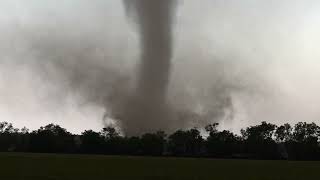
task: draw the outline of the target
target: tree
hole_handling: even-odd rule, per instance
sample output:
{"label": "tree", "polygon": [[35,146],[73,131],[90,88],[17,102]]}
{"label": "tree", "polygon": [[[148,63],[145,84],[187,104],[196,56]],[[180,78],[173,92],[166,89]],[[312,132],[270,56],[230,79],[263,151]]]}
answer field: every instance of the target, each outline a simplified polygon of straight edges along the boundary
{"label": "tree", "polygon": [[12,151],[16,150],[17,146],[18,134],[19,129],[15,128],[14,128],[12,124],[7,122],[0,122],[0,151]]}
{"label": "tree", "polygon": [[30,138],[28,137],[30,136],[29,129],[28,129],[25,127],[23,127],[17,134],[18,138],[17,136],[16,149],[16,151],[22,152],[26,152],[29,151]]}
{"label": "tree", "polygon": [[218,132],[217,128],[219,124],[220,123],[212,123],[214,124],[207,125],[205,128],[205,130],[210,134],[208,135],[212,135]]}
{"label": "tree", "polygon": [[277,145],[275,141],[273,139],[274,133],[277,126],[273,124],[267,123],[264,120],[260,125],[252,126],[249,127],[245,130],[241,130],[241,133],[244,139],[245,144],[247,153],[251,154],[252,155],[256,157],[254,158],[271,159],[278,159],[280,155],[279,156]]}
{"label": "tree", "polygon": [[0,133],[9,133],[7,134],[11,133],[15,133],[19,131],[19,129],[15,128],[14,128],[12,124],[7,122],[0,122]]}
{"label": "tree", "polygon": [[241,132],[243,137],[248,140],[251,141],[257,141],[272,140],[272,138],[274,134],[275,128],[276,130],[276,125],[268,123],[267,124],[264,120],[260,125],[252,126],[251,126],[245,130],[242,130]]}
{"label": "tree", "polygon": [[277,128],[275,132],[275,135],[277,142],[287,142],[291,140],[292,138],[292,128],[290,124],[287,123],[278,127]]}
{"label": "tree", "polygon": [[320,158],[320,150],[318,140],[319,140],[320,130],[319,126],[318,126],[314,123],[312,123],[300,122],[296,124],[294,128],[292,140],[288,143],[289,154],[289,158],[291,159],[300,160],[319,160]]}
{"label": "tree", "polygon": [[141,136],[141,146],[142,152],[144,155],[159,156],[163,154],[166,140],[165,139],[166,135],[163,131],[159,131],[155,133],[147,133]]}
{"label": "tree", "polygon": [[102,136],[106,139],[111,139],[119,137],[120,135],[114,127],[105,127],[105,129],[104,127],[100,133],[101,135]]}
{"label": "tree", "polygon": [[208,153],[210,156],[219,157],[231,157],[235,154],[240,153],[241,147],[240,138],[239,138],[232,133],[232,132],[224,130],[225,131],[220,132],[216,131],[211,131],[209,137],[208,137],[206,142],[206,146]]}
{"label": "tree", "polygon": [[60,127],[59,125],[50,124],[42,128],[41,126],[37,131],[33,131],[30,135],[30,145],[31,151],[35,152],[56,153],[69,153],[74,151],[75,145],[73,135],[70,133],[65,129]]}
{"label": "tree", "polygon": [[179,130],[169,136],[169,143],[168,141],[169,150],[173,155],[188,156],[192,156],[199,155],[203,146],[203,139],[201,135],[200,136],[200,131],[195,128],[186,131],[180,130]]}
{"label": "tree", "polygon": [[82,153],[103,154],[126,155],[137,155],[160,156],[164,155],[183,156],[209,156],[219,158],[245,158],[268,159],[316,160],[320,160],[320,148],[319,143],[320,131],[320,127],[314,123],[299,122],[292,128],[289,124],[285,124],[278,127],[276,125],[265,122],[241,130],[241,137],[227,130],[218,131],[218,122],[205,127],[209,135],[205,141],[197,128],[193,128],[188,130],[178,130],[167,137],[164,131],[143,134],[142,136],[132,137],[121,136],[119,132],[113,127],[109,127],[103,128],[99,133],[91,130],[85,131],[80,135],[74,135],[58,125],[52,124],[42,127],[30,133],[27,128],[18,129],[8,122],[0,122],[0,151],[21,152],[60,153]]}
{"label": "tree", "polygon": [[140,137],[137,137],[133,136],[135,137],[130,137],[124,138],[125,142],[125,146],[123,147],[124,151],[124,154],[133,155],[144,155],[143,153],[142,146],[142,142]]}
{"label": "tree", "polygon": [[104,137],[102,137],[100,133],[95,132],[91,130],[85,130],[87,131],[83,132],[80,139],[81,139],[81,149],[80,151],[84,153],[102,153],[103,149],[104,141],[105,143]]}
{"label": "tree", "polygon": [[320,132],[320,128],[315,123],[311,123],[309,124],[305,122],[300,122],[295,125],[295,126],[293,134],[293,139],[297,142],[302,142],[300,143],[307,142],[317,143]]}

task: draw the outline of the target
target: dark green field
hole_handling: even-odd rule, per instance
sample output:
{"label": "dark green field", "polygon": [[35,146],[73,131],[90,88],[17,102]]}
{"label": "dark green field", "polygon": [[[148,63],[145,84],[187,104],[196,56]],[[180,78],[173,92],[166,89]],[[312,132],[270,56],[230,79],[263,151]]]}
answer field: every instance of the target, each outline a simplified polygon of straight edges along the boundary
{"label": "dark green field", "polygon": [[152,179],[188,179],[192,180],[205,179],[232,179],[237,180],[242,179],[246,180],[253,179],[257,180],[270,179],[288,180],[301,179],[305,180],[312,179],[320,179],[320,162],[301,162],[279,161],[263,161],[241,160],[225,160],[203,159],[173,158],[158,158],[136,157],[124,157],[81,155],[59,155],[37,154],[12,154],[4,153],[0,155],[1,168],[0,166],[0,180],[22,180],[26,179],[35,180],[91,180],[124,179]]}

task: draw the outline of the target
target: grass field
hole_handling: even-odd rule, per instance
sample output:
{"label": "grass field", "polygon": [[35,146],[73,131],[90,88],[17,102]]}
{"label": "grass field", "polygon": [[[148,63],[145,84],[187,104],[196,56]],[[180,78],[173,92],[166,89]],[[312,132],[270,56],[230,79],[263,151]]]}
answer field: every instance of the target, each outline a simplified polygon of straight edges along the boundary
{"label": "grass field", "polygon": [[171,158],[126,157],[106,156],[78,155],[63,155],[4,153],[0,154],[0,180],[22,180],[26,179],[35,180],[96,180],[119,179],[127,179],[131,180],[140,179],[149,179],[153,180],[158,179],[164,180],[169,179],[197,180],[204,179],[212,180],[231,179],[237,180],[241,179],[248,180],[262,180],[267,179],[292,180],[299,179],[303,180],[314,179],[320,179],[320,162],[301,162],[279,161],[264,161],[242,160],[225,160],[203,159]]}

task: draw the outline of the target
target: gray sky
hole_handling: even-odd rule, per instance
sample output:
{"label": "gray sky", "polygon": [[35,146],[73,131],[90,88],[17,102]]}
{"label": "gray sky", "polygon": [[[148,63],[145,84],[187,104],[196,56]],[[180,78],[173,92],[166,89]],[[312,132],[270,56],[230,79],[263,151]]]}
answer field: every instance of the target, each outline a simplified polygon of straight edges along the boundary
{"label": "gray sky", "polygon": [[[320,123],[320,73],[319,52],[320,33],[320,2],[315,0],[298,1],[292,0],[243,0],[239,1],[211,0],[194,1],[180,0],[174,26],[174,48],[173,69],[169,91],[174,103],[183,110],[198,111],[196,112],[218,110],[213,112],[219,119],[224,128],[235,130],[264,120],[278,124],[286,122],[309,121]],[[0,120],[10,122],[19,127],[26,126],[32,129],[52,122],[57,123],[73,132],[80,132],[86,128],[99,129],[103,126],[102,116],[105,110],[100,101],[101,91],[108,93],[124,77],[134,78],[132,74],[138,62],[138,38],[132,24],[127,21],[121,2],[117,0],[72,0],[59,2],[52,0],[0,0]],[[111,85],[106,89],[99,86],[101,81]],[[223,103],[228,98],[232,101],[231,105]],[[218,119],[209,119],[204,122],[212,122]],[[195,122],[187,125],[203,125]],[[81,67],[86,67],[85,72]]]}

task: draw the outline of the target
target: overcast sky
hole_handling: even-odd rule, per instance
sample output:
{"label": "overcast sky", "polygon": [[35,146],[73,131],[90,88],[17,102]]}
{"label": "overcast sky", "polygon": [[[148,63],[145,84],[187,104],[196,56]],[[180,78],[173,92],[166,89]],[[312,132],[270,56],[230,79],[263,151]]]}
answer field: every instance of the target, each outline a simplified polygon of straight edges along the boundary
{"label": "overcast sky", "polygon": [[[288,122],[293,123],[300,121],[313,121],[320,124],[320,53],[318,49],[320,45],[320,1],[314,0],[206,0],[196,1],[179,0],[174,25],[174,48],[173,69],[170,90],[171,96],[179,98],[177,102],[194,109],[219,108],[220,96],[215,94],[227,94],[232,100],[232,117],[224,119],[221,123],[224,128],[234,130],[265,120],[276,124]],[[78,133],[85,129],[101,129],[105,123],[101,120],[106,109],[99,102],[99,97],[91,96],[101,91],[95,81],[101,80],[100,73],[107,69],[106,78],[112,76],[130,76],[138,61],[138,39],[133,24],[128,21],[120,0],[70,0],[66,1],[46,0],[0,0],[0,120],[11,122],[18,127],[26,126],[32,129],[51,123],[57,123],[71,131]],[[86,72],[74,73],[77,63],[82,63],[87,67]],[[80,84],[73,85],[77,78],[86,79]],[[92,91],[89,96],[84,96],[88,91]],[[55,61],[53,65],[48,62]]]}

